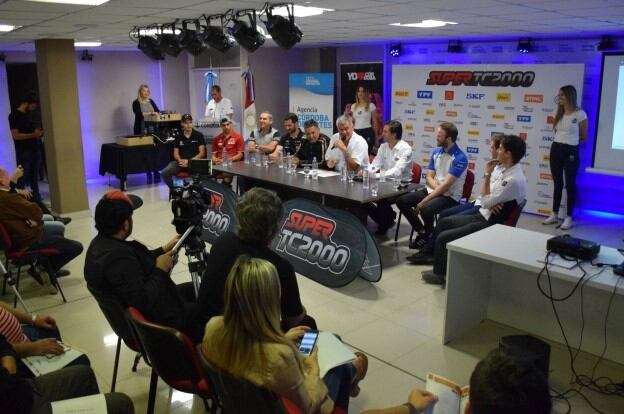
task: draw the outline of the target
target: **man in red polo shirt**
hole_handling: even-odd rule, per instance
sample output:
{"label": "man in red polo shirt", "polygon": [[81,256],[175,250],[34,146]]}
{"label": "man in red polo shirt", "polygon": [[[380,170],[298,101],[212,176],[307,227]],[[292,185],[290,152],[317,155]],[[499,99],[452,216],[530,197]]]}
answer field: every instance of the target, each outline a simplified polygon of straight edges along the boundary
{"label": "man in red polo shirt", "polygon": [[[222,133],[214,137],[212,145],[212,161],[216,164],[222,164],[223,160],[223,149],[225,146],[227,154],[228,161],[234,162],[243,160],[244,154],[244,141],[242,136],[233,130],[231,118],[225,117],[221,119]],[[223,179],[224,184],[230,185],[232,181],[232,176],[230,175],[224,174]]]}

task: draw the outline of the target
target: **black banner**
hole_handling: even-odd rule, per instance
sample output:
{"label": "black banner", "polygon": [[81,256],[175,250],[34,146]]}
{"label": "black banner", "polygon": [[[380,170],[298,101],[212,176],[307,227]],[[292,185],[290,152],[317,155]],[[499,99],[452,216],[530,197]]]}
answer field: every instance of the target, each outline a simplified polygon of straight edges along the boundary
{"label": "black banner", "polygon": [[238,202],[238,196],[229,188],[213,180],[202,180],[201,184],[204,189],[209,192],[210,198],[210,204],[202,220],[202,240],[212,243],[218,239],[223,234],[229,231],[234,231],[236,227],[236,210]]}
{"label": "black banner", "polygon": [[381,264],[377,248],[367,231],[353,215],[344,211],[326,207],[310,200],[295,198],[284,203],[284,215],[280,221],[280,229],[272,243],[271,248],[291,263],[297,272],[326,286],[337,287],[346,285],[359,275],[370,281],[377,282],[381,276]]}
{"label": "black banner", "polygon": [[347,63],[341,65],[340,83],[341,97],[341,104],[337,112],[340,114],[344,113],[347,106],[353,104],[355,100],[357,88],[362,85],[366,87],[371,94],[371,103],[375,104],[377,113],[381,122],[383,119],[383,63]]}

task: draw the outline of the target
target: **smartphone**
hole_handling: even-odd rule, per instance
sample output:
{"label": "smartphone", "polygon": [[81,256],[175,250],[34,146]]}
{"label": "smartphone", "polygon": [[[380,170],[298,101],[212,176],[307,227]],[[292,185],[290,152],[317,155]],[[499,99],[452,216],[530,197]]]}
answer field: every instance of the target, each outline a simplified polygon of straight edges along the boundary
{"label": "smartphone", "polygon": [[311,330],[306,332],[302,338],[299,348],[299,351],[303,354],[307,356],[311,354],[313,350],[318,337],[319,332],[315,330]]}
{"label": "smartphone", "polygon": [[189,227],[176,243],[173,248],[172,250],[174,255],[177,254],[179,250],[182,246],[187,237],[190,235],[193,230],[193,227]]}

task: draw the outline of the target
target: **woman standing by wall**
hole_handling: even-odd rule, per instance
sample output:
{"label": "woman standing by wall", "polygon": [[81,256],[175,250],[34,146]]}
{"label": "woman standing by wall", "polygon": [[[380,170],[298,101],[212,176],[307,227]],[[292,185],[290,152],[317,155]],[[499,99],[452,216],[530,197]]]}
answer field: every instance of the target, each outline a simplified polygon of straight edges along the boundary
{"label": "woman standing by wall", "polygon": [[[144,118],[146,116],[154,115],[159,113],[159,109],[154,101],[150,97],[150,91],[149,86],[144,83],[139,86],[137,99],[133,100],[132,107],[135,117],[133,134],[138,135],[147,134]],[[152,172],[154,182],[160,182],[160,177],[154,155],[150,154],[148,157],[147,163],[149,171],[146,172],[148,183],[152,183]]]}
{"label": "woman standing by wall", "polygon": [[374,149],[378,144],[379,139],[378,132],[376,107],[374,103],[370,102],[370,91],[365,87],[361,85],[357,87],[356,92],[355,103],[351,105],[350,109],[355,122],[354,126],[355,132],[366,140],[368,145],[368,153],[372,154]]}

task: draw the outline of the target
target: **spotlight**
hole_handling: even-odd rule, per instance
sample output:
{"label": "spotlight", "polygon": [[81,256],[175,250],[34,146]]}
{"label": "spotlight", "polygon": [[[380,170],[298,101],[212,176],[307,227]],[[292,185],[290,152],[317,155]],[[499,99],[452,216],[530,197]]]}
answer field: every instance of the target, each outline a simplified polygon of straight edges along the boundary
{"label": "spotlight", "polygon": [[[257,27],[256,11],[252,9],[247,9],[238,11],[237,11],[231,21],[233,22],[233,26],[228,28],[228,30],[235,39],[239,45],[249,52],[253,52],[265,43],[265,36],[257,30],[256,25]],[[239,19],[239,18],[245,16],[249,19],[249,24]]]}
{"label": "spotlight", "polygon": [[402,51],[402,45],[400,44],[393,44],[395,45],[391,45],[389,49],[389,54],[393,57],[398,57],[401,55]]}
{"label": "spotlight", "polygon": [[461,40],[449,40],[447,51],[449,53],[461,53],[463,52],[463,48]]}
{"label": "spotlight", "polygon": [[[265,9],[267,20],[263,22],[268,32],[276,44],[284,49],[289,49],[301,41],[303,34],[299,27],[294,23],[294,7],[292,3],[271,5],[267,2]],[[280,15],[273,15],[273,9],[282,7],[286,8],[288,15],[288,19]]]}
{"label": "spotlight", "polygon": [[183,21],[183,26],[179,41],[180,47],[186,50],[194,56],[197,56],[203,52],[206,48],[204,41],[204,33],[202,33],[199,21],[194,21],[195,25],[195,30],[190,29],[186,26],[188,26],[188,21]]}
{"label": "spotlight", "polygon": [[83,50],[79,57],[81,61],[92,61],[93,59],[93,55],[88,52],[88,50]]}
{"label": "spotlight", "polygon": [[518,40],[517,51],[518,51],[522,53],[528,53],[532,52],[534,47],[533,40],[530,38],[521,38]]}
{"label": "spotlight", "polygon": [[177,57],[181,53],[182,49],[180,42],[181,39],[179,31],[176,31],[175,24],[176,23],[172,23],[169,30],[169,25],[161,27],[161,31],[157,37],[159,44],[161,50],[165,53],[173,57]]}
{"label": "spotlight", "polygon": [[597,46],[597,51],[603,51],[613,49],[615,49],[615,43],[611,35],[603,35],[600,41]]}
{"label": "spotlight", "polygon": [[155,60],[164,60],[164,57],[158,42],[154,37],[141,35],[139,33],[138,42],[138,49],[142,51],[145,55]]}
{"label": "spotlight", "polygon": [[[204,41],[211,47],[223,53],[227,52],[234,44],[235,42],[234,38],[228,33],[224,31],[225,21],[226,15],[211,15],[209,16],[203,16],[208,25],[204,27],[203,37],[204,35]],[[220,19],[220,26],[212,26],[210,21]]]}

